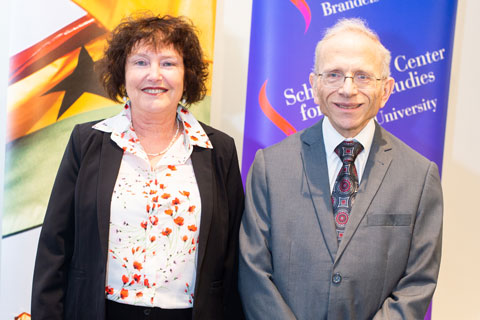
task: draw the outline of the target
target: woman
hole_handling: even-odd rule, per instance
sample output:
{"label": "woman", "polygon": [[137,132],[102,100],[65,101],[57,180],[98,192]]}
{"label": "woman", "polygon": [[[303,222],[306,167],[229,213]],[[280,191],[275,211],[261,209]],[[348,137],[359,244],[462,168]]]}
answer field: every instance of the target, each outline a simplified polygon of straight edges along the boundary
{"label": "woman", "polygon": [[221,132],[198,122],[184,106],[203,99],[206,89],[207,67],[193,26],[186,18],[154,17],[125,20],[114,30],[100,65],[103,84],[111,99],[125,98],[125,107],[119,115],[102,121],[78,125],[74,128],[54,184],[39,242],[34,274],[32,301],[33,319],[232,319],[243,317],[237,290],[237,262],[238,232],[243,206],[243,189],[233,139]]}

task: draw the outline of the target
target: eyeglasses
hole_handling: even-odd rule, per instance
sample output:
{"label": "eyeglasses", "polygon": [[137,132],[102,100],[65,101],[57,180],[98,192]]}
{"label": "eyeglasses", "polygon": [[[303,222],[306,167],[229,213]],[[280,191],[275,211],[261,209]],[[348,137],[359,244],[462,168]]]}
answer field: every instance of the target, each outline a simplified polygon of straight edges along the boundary
{"label": "eyeglasses", "polygon": [[352,76],[346,76],[342,73],[338,72],[327,72],[323,73],[316,74],[322,77],[322,82],[326,87],[333,88],[340,88],[344,83],[346,78],[351,78],[354,84],[359,88],[370,88],[376,85],[376,81],[383,80],[386,78],[377,78],[374,76],[360,72],[356,73]]}

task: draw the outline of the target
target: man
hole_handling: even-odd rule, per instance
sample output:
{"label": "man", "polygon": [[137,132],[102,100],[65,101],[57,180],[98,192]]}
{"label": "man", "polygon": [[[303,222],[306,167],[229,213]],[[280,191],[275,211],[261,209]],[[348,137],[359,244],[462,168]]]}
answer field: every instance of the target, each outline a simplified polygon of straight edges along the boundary
{"label": "man", "polygon": [[246,208],[240,232],[240,290],[246,314],[249,319],[423,319],[436,286],[440,260],[443,205],[441,189],[437,166],[420,155],[383,129],[373,120],[379,109],[385,105],[393,89],[394,81],[389,72],[390,54],[379,41],[378,36],[359,19],[339,20],[317,45],[314,70],[310,76],[315,101],[320,107],[325,117],[315,125],[289,137],[274,146],[258,151],[248,177],[246,188]]}

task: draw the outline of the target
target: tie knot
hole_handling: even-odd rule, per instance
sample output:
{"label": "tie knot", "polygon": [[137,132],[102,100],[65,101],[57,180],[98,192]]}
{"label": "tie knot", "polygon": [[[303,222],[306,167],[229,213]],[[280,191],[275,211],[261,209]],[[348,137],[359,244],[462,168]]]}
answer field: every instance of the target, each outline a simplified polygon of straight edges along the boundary
{"label": "tie knot", "polygon": [[335,148],[335,152],[340,158],[342,162],[354,162],[357,156],[363,149],[363,148],[362,144],[358,142],[353,140],[347,141],[346,140],[341,143]]}

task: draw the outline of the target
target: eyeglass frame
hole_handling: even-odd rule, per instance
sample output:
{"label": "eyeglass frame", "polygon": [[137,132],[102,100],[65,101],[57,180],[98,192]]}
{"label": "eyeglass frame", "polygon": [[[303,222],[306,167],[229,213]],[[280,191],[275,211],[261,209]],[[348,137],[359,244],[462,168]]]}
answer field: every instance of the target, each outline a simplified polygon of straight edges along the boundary
{"label": "eyeglass frame", "polygon": [[[342,75],[343,77],[343,81],[339,81],[339,85],[337,86],[333,86],[330,84],[328,84],[323,80],[323,84],[328,87],[333,89],[337,89],[343,86],[345,82],[346,79],[348,78],[352,79],[352,83],[356,85],[359,88],[370,88],[374,86],[369,85],[363,86],[358,84],[355,80],[357,78],[355,78],[357,74],[361,74],[373,80],[379,81],[388,79],[386,78],[388,77],[376,78],[375,76],[366,74],[361,72],[357,72],[352,75],[354,76],[346,76],[344,73],[340,72],[335,72],[332,71],[328,72],[318,73],[314,74],[317,76],[321,76],[324,80],[324,75],[327,74],[333,74],[331,73]],[[376,87],[376,83],[375,81],[375,85]]]}

